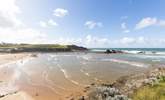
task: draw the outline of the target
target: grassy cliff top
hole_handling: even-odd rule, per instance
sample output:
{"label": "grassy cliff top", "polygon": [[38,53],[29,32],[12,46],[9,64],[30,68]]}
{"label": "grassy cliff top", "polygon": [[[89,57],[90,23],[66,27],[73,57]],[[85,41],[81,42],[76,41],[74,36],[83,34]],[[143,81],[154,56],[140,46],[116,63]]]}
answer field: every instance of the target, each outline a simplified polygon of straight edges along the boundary
{"label": "grassy cliff top", "polygon": [[62,52],[68,51],[66,52],[71,51],[81,51],[88,50],[87,48],[79,46],[73,45],[67,45],[51,44],[6,44],[2,43],[4,44],[0,44],[0,51],[3,52],[59,52],[57,51]]}
{"label": "grassy cliff top", "polygon": [[6,48],[68,48],[68,46],[66,45],[50,44],[0,44],[0,47],[1,49]]}

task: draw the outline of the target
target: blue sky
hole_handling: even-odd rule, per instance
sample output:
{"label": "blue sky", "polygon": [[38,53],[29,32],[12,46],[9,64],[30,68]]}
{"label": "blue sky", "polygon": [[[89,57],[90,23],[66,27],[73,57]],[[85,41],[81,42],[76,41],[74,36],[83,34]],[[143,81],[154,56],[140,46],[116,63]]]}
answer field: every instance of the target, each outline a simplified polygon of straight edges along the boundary
{"label": "blue sky", "polygon": [[165,12],[164,14],[165,6],[165,0],[4,0],[0,0],[0,37],[1,42],[26,43],[50,43],[69,44],[73,44],[85,46],[90,47],[152,47],[164,47],[165,39]]}

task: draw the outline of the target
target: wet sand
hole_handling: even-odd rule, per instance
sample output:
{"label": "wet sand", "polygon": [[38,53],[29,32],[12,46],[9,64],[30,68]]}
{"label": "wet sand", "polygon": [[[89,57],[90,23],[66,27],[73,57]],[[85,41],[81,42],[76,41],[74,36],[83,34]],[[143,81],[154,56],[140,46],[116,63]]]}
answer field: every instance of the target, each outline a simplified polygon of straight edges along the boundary
{"label": "wet sand", "polygon": [[[32,63],[27,69],[22,68],[24,64],[30,60],[36,59],[34,58],[36,57],[31,57],[31,54],[25,53],[20,53],[18,54],[0,54],[0,80],[0,96],[1,96],[0,100],[66,100],[75,95],[80,95],[82,94],[81,90],[85,87],[79,85],[76,81],[70,81],[70,80],[66,75],[65,70],[61,71],[59,70],[60,66],[57,66],[57,72],[55,71],[50,73],[56,73],[56,75],[51,74],[49,75],[47,66],[43,64],[43,65],[34,67]],[[53,79],[48,79],[51,78]]]}
{"label": "wet sand", "polygon": [[14,74],[14,70],[13,68],[11,69],[8,67],[12,64],[16,63],[16,62],[25,58],[27,58],[31,55],[30,54],[24,53],[8,54],[6,54],[2,53],[1,55],[0,53],[0,77],[1,75],[0,80],[0,96],[1,94],[0,100],[26,100],[23,98],[27,98],[29,100],[33,100],[28,94],[22,91],[19,91],[18,93],[18,89],[15,85],[14,87],[13,81],[15,80]]}

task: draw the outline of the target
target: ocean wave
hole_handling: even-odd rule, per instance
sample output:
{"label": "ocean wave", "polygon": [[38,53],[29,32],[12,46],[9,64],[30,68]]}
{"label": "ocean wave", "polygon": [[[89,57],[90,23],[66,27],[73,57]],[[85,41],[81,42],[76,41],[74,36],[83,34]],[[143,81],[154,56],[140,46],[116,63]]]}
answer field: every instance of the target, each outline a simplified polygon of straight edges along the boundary
{"label": "ocean wave", "polygon": [[68,75],[67,71],[64,69],[59,65],[57,66],[60,68],[61,72],[63,72],[65,78],[71,82],[76,85],[82,85],[76,81],[75,81],[71,79],[70,80],[70,75]]}
{"label": "ocean wave", "polygon": [[140,67],[148,67],[148,65],[143,63],[136,62],[123,60],[117,59],[102,59],[102,61],[109,61],[117,63],[126,64],[133,66]]}
{"label": "ocean wave", "polygon": [[147,58],[151,59],[160,60],[161,59],[165,59],[165,56],[161,55],[137,55],[133,57],[136,57],[144,59],[149,59]]}
{"label": "ocean wave", "polygon": [[48,55],[52,58],[58,57],[57,56],[57,55]]}
{"label": "ocean wave", "polygon": [[156,52],[156,54],[163,55],[165,55],[165,52]]}
{"label": "ocean wave", "polygon": [[92,59],[92,56],[88,55],[84,55],[83,57],[82,55],[82,59],[86,61],[88,61]]}
{"label": "ocean wave", "polygon": [[153,55],[165,55],[165,52],[161,51],[162,52],[156,51],[146,51],[132,50],[122,50],[123,52],[133,54],[140,54]]}
{"label": "ocean wave", "polygon": [[[32,82],[32,80],[28,74],[24,73],[25,75],[25,77],[27,81],[27,83],[33,86],[37,86],[46,87],[53,91],[54,93],[58,95],[62,95],[62,94],[58,92],[55,88],[47,84],[40,83]],[[43,73],[42,76],[44,76]],[[45,73],[44,72],[44,74],[45,74]]]}
{"label": "ocean wave", "polygon": [[121,50],[126,53],[137,54],[142,51],[134,50]]}
{"label": "ocean wave", "polygon": [[66,89],[56,84],[51,80],[50,81],[48,73],[49,72],[45,71],[42,73],[42,77],[46,80],[45,81],[54,86],[55,86],[60,89],[65,90],[66,90]]}
{"label": "ocean wave", "polygon": [[90,76],[90,74],[86,72],[82,69],[79,70],[87,76]]}

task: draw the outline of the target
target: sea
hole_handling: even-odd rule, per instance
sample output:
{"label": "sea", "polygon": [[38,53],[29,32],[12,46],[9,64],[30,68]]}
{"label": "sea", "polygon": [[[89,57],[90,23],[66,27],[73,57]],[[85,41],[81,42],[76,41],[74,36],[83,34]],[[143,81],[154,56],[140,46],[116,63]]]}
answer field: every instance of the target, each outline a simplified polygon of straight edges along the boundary
{"label": "sea", "polygon": [[140,52],[142,52],[146,54],[164,54],[165,56],[165,48],[90,48],[90,51],[97,52],[104,52],[108,49],[113,50],[118,50],[128,53],[136,54]]}

